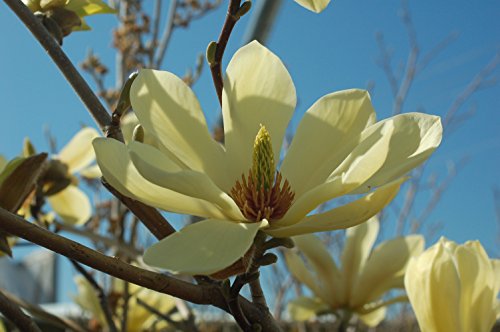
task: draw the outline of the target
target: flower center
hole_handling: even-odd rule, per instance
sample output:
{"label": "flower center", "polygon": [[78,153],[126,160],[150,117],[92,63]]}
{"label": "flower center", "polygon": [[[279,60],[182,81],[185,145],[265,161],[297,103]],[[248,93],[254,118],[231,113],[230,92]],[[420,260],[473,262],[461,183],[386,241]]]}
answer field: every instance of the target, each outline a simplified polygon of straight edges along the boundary
{"label": "flower center", "polygon": [[269,221],[273,220],[277,220],[283,217],[290,207],[294,198],[294,192],[292,191],[288,180],[284,179],[283,185],[281,185],[283,179],[281,173],[276,171],[276,169],[270,134],[262,124],[260,129],[256,136],[253,149],[253,164],[246,177],[243,173],[240,180],[238,180],[231,190],[230,195],[236,203],[245,217],[249,220],[259,221],[265,219]]}

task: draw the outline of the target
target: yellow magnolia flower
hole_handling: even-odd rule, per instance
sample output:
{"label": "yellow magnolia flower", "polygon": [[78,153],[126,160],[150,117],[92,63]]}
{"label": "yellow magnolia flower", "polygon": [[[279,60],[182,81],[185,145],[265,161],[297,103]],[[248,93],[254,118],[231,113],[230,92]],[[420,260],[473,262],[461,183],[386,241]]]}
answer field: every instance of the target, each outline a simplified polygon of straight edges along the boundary
{"label": "yellow magnolia flower", "polygon": [[[51,158],[59,162],[63,165],[63,173],[66,172],[63,176],[71,179],[71,183],[61,190],[53,194],[47,196],[47,200],[56,214],[65,222],[70,224],[79,225],[84,223],[91,217],[92,211],[90,202],[86,194],[78,188],[75,175],[79,173],[87,177],[100,177],[101,175],[98,169],[93,166],[88,166],[95,160],[95,154],[92,145],[92,140],[100,135],[94,128],[86,127],[79,131],[57,155]],[[50,182],[45,186],[50,186]]]}
{"label": "yellow magnolia flower", "polygon": [[420,256],[411,260],[408,266],[405,281],[406,290],[421,330],[425,332],[445,332],[449,331],[470,332],[486,332],[491,330],[500,313],[500,303],[497,298],[500,288],[500,259],[490,260],[486,252],[478,241],[469,241],[462,245],[457,244],[442,237],[436,244],[428,249]]}
{"label": "yellow magnolia flower", "polygon": [[101,0],[23,0],[24,4],[33,12],[37,12],[48,13],[50,17],[56,21],[60,28],[64,37],[73,31],[84,30],[90,30],[90,28],[83,19],[83,17],[99,14],[104,14],[115,13],[116,11]]}
{"label": "yellow magnolia flower", "polygon": [[[163,321],[159,324],[157,324],[158,317],[138,302],[139,300],[162,313],[167,314],[175,307],[175,299],[168,295],[159,293],[133,284],[129,284],[129,291],[130,297],[128,302],[127,323],[127,331],[133,332],[142,331],[149,331],[154,326],[156,331],[168,326],[167,322]],[[102,326],[106,326],[106,320],[96,292],[87,280],[81,276],[77,276],[74,281],[77,284],[78,294],[72,298],[81,308],[90,313],[92,317]],[[123,289],[123,284],[120,280],[114,279],[114,294],[120,294]],[[123,303],[117,302],[117,311],[121,310]],[[117,317],[121,317],[121,312],[117,312]]]}
{"label": "yellow magnolia flower", "polygon": [[299,281],[307,286],[313,293],[313,297],[302,296],[290,302],[288,308],[293,319],[298,320],[306,320],[325,313],[330,313],[342,310],[357,314],[362,321],[369,326],[377,326],[384,318],[387,305],[402,300],[397,298],[383,302],[382,297],[391,289],[404,287],[403,279],[407,263],[410,257],[418,255],[424,250],[424,238],[417,235],[397,238],[383,242],[371,251],[379,230],[379,220],[375,217],[367,222],[354,227],[347,230],[345,246],[341,258],[341,268],[337,267],[324,244],[316,237],[312,235],[301,235],[293,238],[297,247],[305,257],[305,261],[295,252],[289,249],[285,253],[285,259],[290,271]]}
{"label": "yellow magnolia flower", "polygon": [[325,9],[328,5],[330,1],[331,0],[295,0],[297,3],[306,8],[314,12],[319,13]]}
{"label": "yellow magnolia flower", "polygon": [[[198,216],[206,219],[186,227],[149,248],[143,258],[148,264],[187,274],[211,274],[233,264],[248,251],[259,229],[274,237],[284,237],[350,227],[363,222],[380,211],[396,194],[405,174],[428,158],[440,143],[442,130],[439,117],[417,113],[403,114],[377,123],[368,92],[361,90],[348,90],[332,93],[321,98],[305,113],[278,173],[274,167],[279,159],[284,134],[296,106],[295,88],[288,72],[279,58],[256,41],[238,50],[228,66],[224,83],[222,107],[226,143],[222,145],[212,138],[196,96],[182,80],[169,72],[141,70],[131,87],[130,96],[132,106],[146,134],[154,136],[159,148],[136,141],[125,145],[113,139],[98,138],[94,140],[97,161],[106,180],[122,194],[167,211]],[[322,213],[310,214],[321,204],[337,197],[354,193],[363,195],[350,203]]]}

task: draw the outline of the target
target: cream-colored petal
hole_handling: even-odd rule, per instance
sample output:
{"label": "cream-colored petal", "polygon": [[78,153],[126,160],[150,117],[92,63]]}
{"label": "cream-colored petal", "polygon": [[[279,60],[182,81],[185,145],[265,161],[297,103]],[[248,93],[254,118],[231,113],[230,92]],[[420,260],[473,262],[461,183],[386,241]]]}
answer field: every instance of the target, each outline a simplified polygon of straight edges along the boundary
{"label": "cream-colored petal", "polygon": [[261,124],[265,126],[271,137],[275,160],[278,161],[285,132],[296,105],[296,97],[295,88],[288,72],[280,59],[257,41],[253,41],[236,52],[227,68],[222,97],[222,109],[224,122],[225,142],[229,167],[227,177],[233,182],[240,178],[242,174],[247,174],[252,164],[252,158],[253,144]]}
{"label": "cream-colored petal", "polygon": [[[337,92],[326,95],[321,98],[310,107],[304,115],[298,126],[297,130],[281,166],[280,170],[283,175],[290,183],[295,193],[296,197],[300,197],[303,193],[322,183],[340,164],[358,143],[360,134],[367,126],[372,124],[375,118],[375,114],[367,91],[351,89]],[[307,163],[302,162],[307,159]]]}
{"label": "cream-colored petal", "polygon": [[207,126],[205,118],[198,101],[192,90],[178,77],[168,72],[144,69],[139,72],[131,87],[130,96],[131,103],[140,123],[144,128],[146,132],[156,137],[172,160],[178,159],[179,163],[193,170],[206,173],[218,185],[226,190],[230,188],[225,169],[225,156],[223,147],[212,138]]}
{"label": "cream-colored petal", "polygon": [[295,201],[283,219],[280,223],[289,225],[297,222],[302,219],[319,205],[337,197],[348,193],[358,187],[378,171],[384,163],[389,150],[389,146],[391,135],[393,128],[391,123],[387,123],[387,125],[381,126],[354,148],[337,169],[331,173],[325,182],[306,192]]}
{"label": "cream-colored petal", "polygon": [[137,142],[133,142],[128,145],[132,162],[141,175],[147,180],[157,185],[174,191],[187,196],[205,200],[212,203],[225,213],[230,220],[245,220],[234,200],[213,183],[211,179],[206,174],[191,170],[183,170],[178,168],[175,163],[157,149],[149,145]]}
{"label": "cream-colored petal", "polygon": [[98,165],[96,164],[91,166],[90,166],[83,169],[79,172],[80,175],[88,179],[97,179],[103,176]]}
{"label": "cream-colored petal", "polygon": [[337,208],[335,208],[326,212],[306,217],[299,223],[289,226],[282,227],[276,226],[272,223],[270,229],[265,230],[269,235],[277,237],[286,237],[304,234],[348,228],[359,224],[367,220],[379,212],[393,199],[398,192],[403,179],[384,186],[379,188],[373,192],[357,200]]}
{"label": "cream-colored petal", "polygon": [[82,276],[79,275],[73,278],[77,286],[78,294],[73,296],[73,301],[86,311],[88,311],[94,319],[97,319],[101,324],[105,324],[106,320],[100,304],[99,299],[95,290],[89,282],[89,281]]}
{"label": "cream-colored petal", "polygon": [[98,138],[93,142],[97,158],[97,162],[103,174],[103,176],[109,184],[125,196],[136,199],[146,204],[168,211],[185,214],[189,214],[203,217],[220,218],[224,218],[224,214],[213,204],[200,199],[193,198],[156,185],[148,181],[140,175],[130,159],[127,147],[122,143],[113,139]]}
{"label": "cream-colored petal", "polygon": [[461,318],[464,331],[489,331],[492,327],[496,319],[495,303],[496,295],[493,290],[496,282],[492,266],[486,252],[478,241],[470,241],[465,244],[457,247],[455,253],[455,262],[460,277],[461,285]]}
{"label": "cream-colored petal", "polygon": [[208,219],[189,225],[167,237],[146,250],[144,260],[146,264],[168,270],[174,273],[180,273],[194,275],[209,275],[228,267],[242,257],[250,248],[257,232],[262,225],[258,223],[236,223],[224,220],[212,219]]}
{"label": "cream-colored petal", "polygon": [[422,331],[461,331],[460,316],[460,280],[452,257],[447,249],[439,242],[416,258],[412,258],[408,264],[405,276],[405,287],[411,304],[416,315],[419,326]]}
{"label": "cream-colored petal", "polygon": [[288,268],[292,275],[300,282],[305,285],[317,296],[323,296],[324,292],[317,281],[316,277],[312,274],[309,268],[305,263],[303,259],[299,256],[297,252],[293,250],[285,250],[284,253],[285,261]]}
{"label": "cream-colored petal", "polygon": [[328,306],[318,298],[314,298],[303,296],[297,298],[290,301],[287,306],[288,311],[292,320],[297,321],[305,321],[315,317],[320,314],[327,312],[330,310]]}
{"label": "cream-colored petal", "polygon": [[331,0],[295,0],[296,2],[305,8],[312,11],[316,13],[319,13],[325,9],[328,5],[330,1]]}
{"label": "cream-colored petal", "polygon": [[85,16],[100,14],[114,13],[117,11],[110,7],[104,2],[101,0],[69,0],[67,6],[66,4],[65,9],[73,11],[80,17]]}
{"label": "cream-colored petal", "polygon": [[70,185],[58,193],[47,197],[47,199],[54,211],[65,223],[73,225],[80,225],[89,220],[92,214],[92,208],[89,200],[86,194],[77,187],[72,185]]}
{"label": "cream-colored petal", "polygon": [[292,238],[297,248],[304,254],[313,270],[316,274],[316,279],[319,287],[323,290],[321,294],[316,294],[332,307],[335,307],[341,303],[339,300],[339,296],[342,287],[341,282],[341,275],[335,263],[324,245],[319,238],[311,234],[307,234],[298,236]]}
{"label": "cream-colored petal", "polygon": [[370,136],[375,131],[379,130],[379,126],[385,126],[388,122],[392,122],[394,129],[392,134],[388,153],[385,161],[382,167],[367,181],[355,192],[359,193],[384,184],[402,176],[428,159],[441,142],[442,134],[442,128],[440,117],[419,113],[407,113],[398,115],[378,123],[366,129],[362,135]]}
{"label": "cream-colored petal", "polygon": [[350,298],[350,302],[351,306],[356,307],[374,301],[379,300],[382,295],[394,287],[404,287],[403,277],[409,259],[422,253],[425,241],[423,237],[419,235],[412,235],[405,237],[400,237],[383,242],[375,248],[369,257],[364,267],[360,272]]}
{"label": "cream-colored petal", "polygon": [[343,290],[345,294],[345,300],[349,302],[351,298],[356,290],[354,288],[360,272],[364,267],[379,231],[379,223],[377,217],[372,217],[371,219],[354,227],[347,229],[346,234],[346,239],[341,257],[341,261],[343,282]]}
{"label": "cream-colored petal", "polygon": [[97,137],[99,137],[99,133],[93,128],[89,127],[85,127],[78,132],[62,149],[56,158],[67,165],[69,173],[73,174],[84,168],[94,161],[95,155],[92,145],[92,140]]}
{"label": "cream-colored petal", "polygon": [[377,309],[367,313],[358,313],[358,317],[362,320],[364,324],[370,327],[374,327],[380,324],[384,319],[387,311],[385,307],[381,307]]}

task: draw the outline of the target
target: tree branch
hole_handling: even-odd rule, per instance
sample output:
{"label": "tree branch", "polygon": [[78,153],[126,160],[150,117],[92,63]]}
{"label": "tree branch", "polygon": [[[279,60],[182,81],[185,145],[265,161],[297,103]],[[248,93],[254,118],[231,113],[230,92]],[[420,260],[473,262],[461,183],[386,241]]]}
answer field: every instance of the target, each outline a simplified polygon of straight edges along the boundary
{"label": "tree branch", "polygon": [[87,83],[82,77],[64,52],[54,39],[41,23],[27,7],[20,0],[3,0],[26,26],[47,52],[78,95],[102,131],[105,132],[107,127],[111,122],[111,117]]}
{"label": "tree branch", "polygon": [[10,321],[17,327],[22,331],[31,332],[41,332],[40,328],[36,324],[33,320],[22,311],[19,306],[12,301],[5,295],[0,290],[0,312]]}

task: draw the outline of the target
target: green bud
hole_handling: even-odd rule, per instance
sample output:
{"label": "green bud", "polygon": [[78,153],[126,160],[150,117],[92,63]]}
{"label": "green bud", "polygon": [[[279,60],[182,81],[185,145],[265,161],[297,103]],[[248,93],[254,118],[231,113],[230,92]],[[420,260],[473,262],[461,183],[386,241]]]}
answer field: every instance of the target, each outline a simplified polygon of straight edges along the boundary
{"label": "green bud", "polygon": [[208,64],[212,67],[214,64],[215,66],[215,56],[217,47],[217,43],[215,41],[211,41],[207,47],[206,52],[206,56]]}
{"label": "green bud", "polygon": [[245,1],[240,7],[238,10],[235,15],[238,19],[240,18],[250,11],[252,5],[251,1]]}
{"label": "green bud", "polygon": [[24,140],[23,145],[23,151],[22,153],[23,157],[28,157],[33,155],[36,154],[36,150],[28,137],[27,136]]}
{"label": "green bud", "polygon": [[119,114],[120,116],[131,106],[130,97],[130,92],[131,86],[134,81],[138,75],[137,71],[130,74],[127,80],[124,84],[120,93],[120,94],[116,108],[115,112]]}

